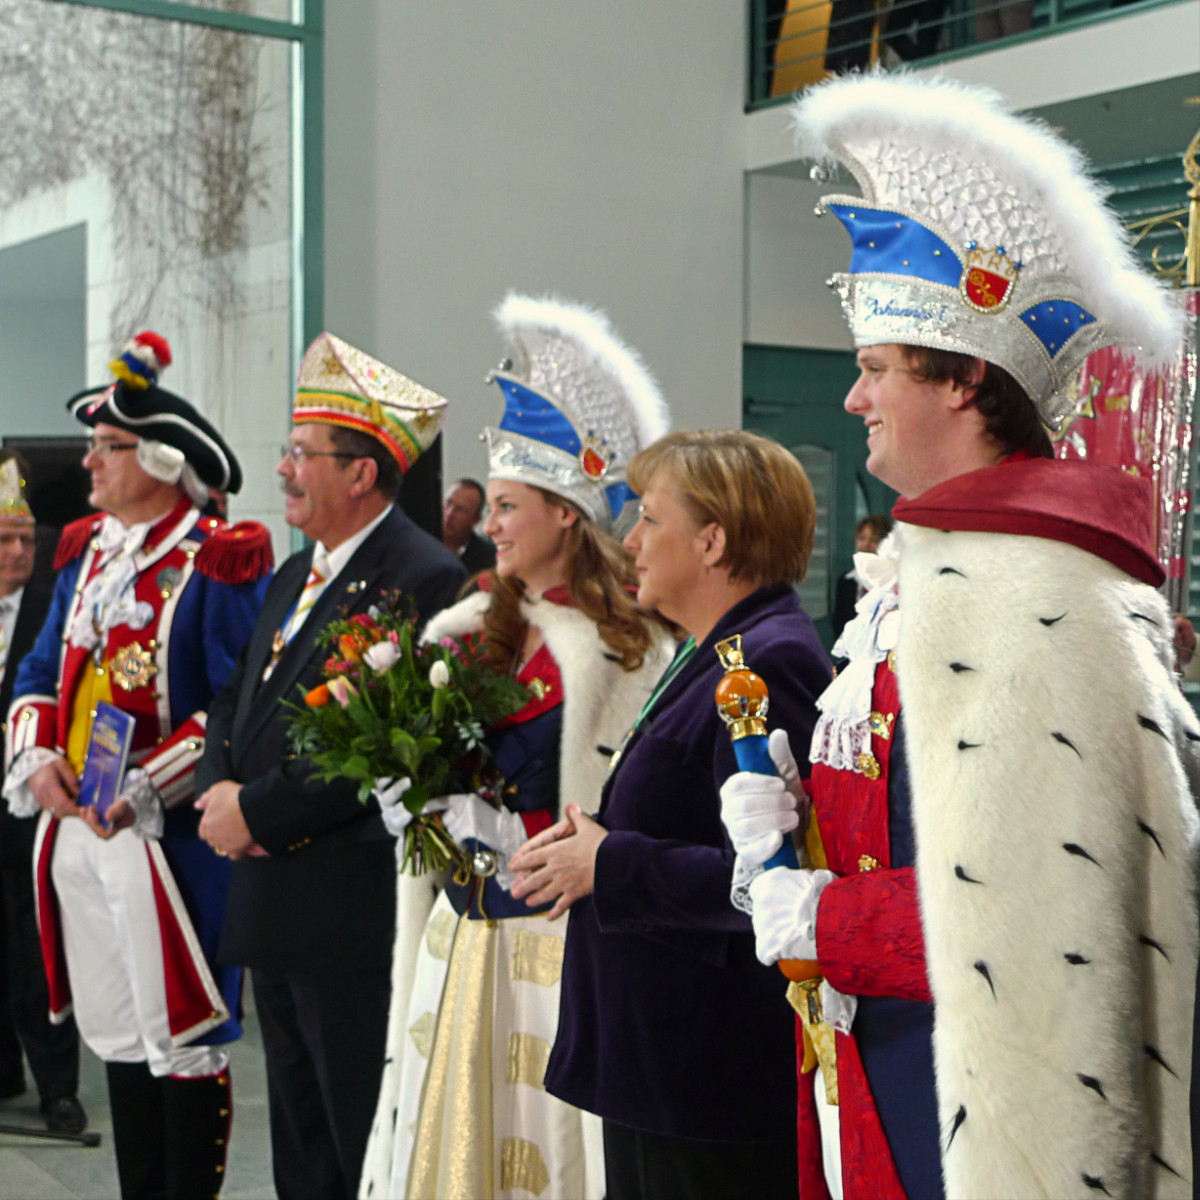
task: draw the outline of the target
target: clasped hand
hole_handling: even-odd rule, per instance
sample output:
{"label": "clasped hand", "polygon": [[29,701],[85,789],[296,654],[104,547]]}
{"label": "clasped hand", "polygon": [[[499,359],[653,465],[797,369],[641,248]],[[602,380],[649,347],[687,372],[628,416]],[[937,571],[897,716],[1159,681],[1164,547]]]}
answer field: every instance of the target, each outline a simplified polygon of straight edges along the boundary
{"label": "clasped hand", "polygon": [[529,839],[510,859],[510,868],[518,877],[510,892],[516,899],[524,898],[531,908],[554,902],[546,917],[552,921],[565,913],[576,900],[594,892],[595,864],[599,846],[609,832],[589,817],[575,804],[567,804],[563,820]]}

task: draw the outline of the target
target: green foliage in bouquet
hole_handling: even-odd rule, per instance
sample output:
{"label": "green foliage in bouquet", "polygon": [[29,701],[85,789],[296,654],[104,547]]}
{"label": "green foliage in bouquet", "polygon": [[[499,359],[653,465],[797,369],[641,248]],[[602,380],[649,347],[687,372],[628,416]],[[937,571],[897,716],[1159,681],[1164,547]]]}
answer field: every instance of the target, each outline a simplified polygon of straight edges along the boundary
{"label": "green foliage in bouquet", "polygon": [[405,831],[404,866],[415,873],[461,863],[464,858],[436,815],[423,812],[430,798],[468,791],[499,795],[501,783],[483,737],[488,726],[518,711],[529,699],[528,689],[509,676],[497,674],[483,655],[478,637],[447,639],[436,645],[419,645],[415,636],[415,619],[399,593],[389,593],[370,612],[331,622],[319,639],[332,650],[323,667],[324,682],[304,695],[302,704],[290,703],[289,739],[294,753],[311,761],[314,776],[324,780],[349,779],[357,784],[359,801],[368,801],[377,779],[411,779],[411,785],[401,801],[414,817]]}

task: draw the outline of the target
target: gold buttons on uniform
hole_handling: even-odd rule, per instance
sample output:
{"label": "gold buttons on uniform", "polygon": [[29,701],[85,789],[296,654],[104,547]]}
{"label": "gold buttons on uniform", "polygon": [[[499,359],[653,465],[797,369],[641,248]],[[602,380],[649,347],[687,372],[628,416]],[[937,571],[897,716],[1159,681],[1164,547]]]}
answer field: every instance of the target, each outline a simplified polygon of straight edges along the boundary
{"label": "gold buttons on uniform", "polygon": [[856,757],[856,765],[861,773],[868,779],[873,781],[880,779],[881,771],[878,760],[871,753],[863,753]]}
{"label": "gold buttons on uniform", "polygon": [[871,733],[884,740],[890,740],[892,733],[891,728],[895,718],[895,714],[884,714],[878,711],[871,711],[868,721],[868,725]]}

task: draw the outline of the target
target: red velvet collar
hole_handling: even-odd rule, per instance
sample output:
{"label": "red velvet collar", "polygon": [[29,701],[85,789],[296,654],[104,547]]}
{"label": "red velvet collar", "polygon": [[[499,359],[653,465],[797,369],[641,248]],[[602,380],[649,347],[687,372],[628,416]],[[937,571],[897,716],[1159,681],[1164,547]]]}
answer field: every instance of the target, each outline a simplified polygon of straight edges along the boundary
{"label": "red velvet collar", "polygon": [[1153,551],[1153,494],[1149,481],[1113,467],[1082,460],[1049,460],[1021,454],[994,466],[955,477],[912,499],[901,499],[892,510],[896,520],[915,525],[946,530],[1010,533],[1068,543],[1103,558],[1140,581],[1158,587],[1166,576]]}
{"label": "red velvet collar", "polygon": [[148,532],[143,544],[145,551],[151,550],[171,532],[176,528],[193,507],[191,500],[186,496],[181,496],[174,507],[156,522]]}

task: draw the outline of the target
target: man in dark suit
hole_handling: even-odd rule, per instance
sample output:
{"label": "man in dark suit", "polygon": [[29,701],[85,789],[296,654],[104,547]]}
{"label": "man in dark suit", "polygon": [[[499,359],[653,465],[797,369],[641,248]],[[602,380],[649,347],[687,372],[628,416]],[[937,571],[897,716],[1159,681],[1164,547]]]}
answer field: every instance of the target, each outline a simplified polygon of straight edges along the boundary
{"label": "man in dark suit", "polygon": [[463,478],[458,480],[446,494],[443,510],[443,544],[457,555],[470,576],[494,567],[496,560],[496,550],[490,540],[476,533],[475,528],[481,517],[485,501],[485,492],[482,484],[472,478]]}
{"label": "man in dark suit", "polygon": [[451,602],[466,575],[451,551],[413,525],[394,501],[402,474],[436,435],[446,401],[326,333],[309,348],[302,364],[289,450],[280,465],[287,521],[317,543],[288,560],[275,577],[253,636],[227,687],[210,709],[206,752],[200,769],[202,834],[217,851],[236,859],[221,952],[229,961],[250,966],[266,1055],[275,1186],[281,1199],[355,1197],[383,1067],[395,909],[395,841],[386,831],[377,807],[358,803],[355,784],[314,781],[309,763],[289,753],[286,710],[280,705],[319,683],[326,653],[317,636],[338,614],[363,612],[386,591],[402,590],[424,618]]}
{"label": "man in dark suit", "polygon": [[[22,1094],[26,1088],[21,1049],[29,1062],[49,1130],[76,1133],[86,1128],[87,1118],[77,1098],[79,1066],[78,1033],[72,1016],[59,1024],[51,1024],[48,988],[42,961],[35,910],[32,864],[36,822],[13,817],[5,804],[0,807],[0,1100]],[[0,720],[8,710],[19,663],[32,646],[49,609],[54,581],[53,561],[58,530],[37,530],[23,490],[29,471],[22,457],[14,451],[0,451]]]}

